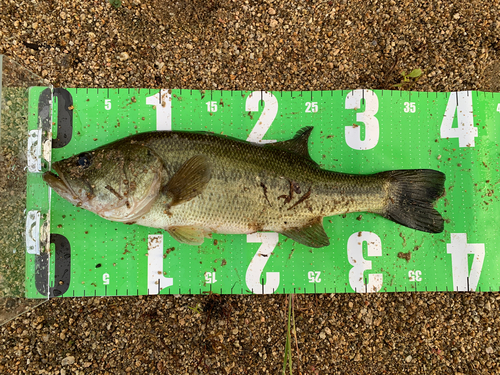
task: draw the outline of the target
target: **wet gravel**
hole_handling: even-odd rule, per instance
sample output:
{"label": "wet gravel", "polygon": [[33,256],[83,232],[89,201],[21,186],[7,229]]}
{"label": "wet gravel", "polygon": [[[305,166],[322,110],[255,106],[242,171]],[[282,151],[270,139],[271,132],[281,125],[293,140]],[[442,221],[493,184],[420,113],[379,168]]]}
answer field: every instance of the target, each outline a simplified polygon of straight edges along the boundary
{"label": "wet gravel", "polygon": [[[400,71],[420,68],[425,72],[412,89],[422,91],[484,90],[500,92],[500,1],[294,1],[236,1],[224,0],[160,1],[128,0],[116,9],[105,1],[34,1],[0,0],[0,51],[60,87],[126,87],[208,89],[322,90],[362,88],[390,89],[401,80]],[[281,372],[286,336],[287,297],[283,296],[170,296],[54,299],[0,327],[0,373],[5,374],[276,374]],[[296,342],[292,339],[294,374],[500,374],[498,333],[500,326],[499,293],[401,293],[370,295],[295,295]]]}

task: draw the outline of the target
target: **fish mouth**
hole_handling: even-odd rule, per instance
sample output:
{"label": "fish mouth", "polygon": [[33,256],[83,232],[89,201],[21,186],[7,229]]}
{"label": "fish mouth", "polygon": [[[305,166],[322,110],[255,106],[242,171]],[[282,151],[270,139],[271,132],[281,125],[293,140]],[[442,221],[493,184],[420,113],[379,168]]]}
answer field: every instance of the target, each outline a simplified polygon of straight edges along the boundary
{"label": "fish mouth", "polygon": [[67,195],[65,196],[71,197],[76,200],[80,199],[79,198],[65,178],[63,174],[56,164],[52,167],[56,171],[57,175],[52,172],[45,172],[42,177],[45,182],[53,189],[62,195]]}

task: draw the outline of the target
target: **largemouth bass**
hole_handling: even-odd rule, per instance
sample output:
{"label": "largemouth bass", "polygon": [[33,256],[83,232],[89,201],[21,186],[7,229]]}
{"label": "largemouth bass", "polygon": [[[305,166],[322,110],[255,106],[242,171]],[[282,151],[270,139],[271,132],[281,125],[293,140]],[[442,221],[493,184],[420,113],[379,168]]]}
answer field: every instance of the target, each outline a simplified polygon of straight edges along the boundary
{"label": "largemouth bass", "polygon": [[292,140],[262,145],[254,144],[208,133],[175,131],[141,133],[54,163],[53,168],[57,174],[46,172],[43,178],[61,197],[108,220],[165,229],[179,242],[198,246],[213,233],[232,234],[247,234],[259,231],[272,231],[280,233],[308,247],[322,247],[330,244],[322,223],[324,217],[355,212],[369,212],[379,214],[395,222],[420,231],[435,233],[443,231],[443,218],[432,206],[444,192],[445,175],[438,171],[426,169],[388,171],[369,175],[353,175],[324,170],[309,156],[308,139],[313,127],[302,128]]}

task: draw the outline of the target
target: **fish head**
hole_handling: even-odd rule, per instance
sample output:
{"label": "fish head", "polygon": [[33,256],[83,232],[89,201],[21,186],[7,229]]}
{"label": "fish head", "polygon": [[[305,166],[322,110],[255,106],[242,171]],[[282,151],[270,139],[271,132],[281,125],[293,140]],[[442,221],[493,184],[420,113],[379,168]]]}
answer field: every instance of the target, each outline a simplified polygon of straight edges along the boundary
{"label": "fish head", "polygon": [[128,142],[107,146],[91,151],[79,154],[52,164],[53,170],[57,173],[47,172],[43,175],[44,181],[63,198],[75,205],[95,213],[108,220],[132,223],[147,212],[156,199],[160,191],[163,166],[161,159],[155,152],[144,146]]}

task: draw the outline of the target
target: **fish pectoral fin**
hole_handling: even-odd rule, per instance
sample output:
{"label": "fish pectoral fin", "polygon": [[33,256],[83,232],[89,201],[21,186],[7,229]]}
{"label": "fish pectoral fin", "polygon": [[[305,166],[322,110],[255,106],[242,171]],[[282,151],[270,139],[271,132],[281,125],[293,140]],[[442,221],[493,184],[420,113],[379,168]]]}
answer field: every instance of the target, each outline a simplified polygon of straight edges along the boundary
{"label": "fish pectoral fin", "polygon": [[206,156],[202,155],[197,155],[185,162],[182,166],[172,177],[164,187],[162,192],[171,198],[170,207],[189,201],[199,195],[204,190],[211,178],[211,166]]}
{"label": "fish pectoral fin", "polygon": [[292,239],[297,242],[309,247],[318,248],[330,245],[329,239],[324,229],[322,222],[322,218],[319,218],[308,224],[302,227],[291,228],[281,232],[280,233]]}
{"label": "fish pectoral fin", "polygon": [[205,236],[207,236],[207,231],[201,228],[193,226],[179,226],[175,227],[169,227],[167,230],[170,235],[176,240],[181,243],[192,245],[201,245],[204,241]]}

